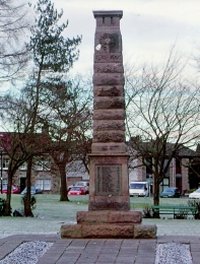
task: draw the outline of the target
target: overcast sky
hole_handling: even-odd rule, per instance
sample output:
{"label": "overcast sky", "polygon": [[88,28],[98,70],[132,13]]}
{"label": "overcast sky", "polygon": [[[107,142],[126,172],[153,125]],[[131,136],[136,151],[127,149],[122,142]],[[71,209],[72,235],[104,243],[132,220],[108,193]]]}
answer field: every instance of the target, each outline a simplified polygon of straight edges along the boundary
{"label": "overcast sky", "polygon": [[93,59],[93,51],[95,26],[96,26],[92,11],[96,10],[123,10],[123,17],[121,21],[121,31],[123,39],[123,45],[124,63],[128,62],[132,64],[156,63],[163,60],[167,57],[172,46],[175,45],[176,49],[180,55],[187,59],[193,56],[200,46],[200,0],[54,0],[55,6],[58,10],[63,9],[64,13],[63,17],[69,20],[68,33],[71,35],[76,35],[78,34],[83,36],[82,44],[80,46],[80,59],[76,64],[74,70],[79,72],[88,71],[92,71]]}
{"label": "overcast sky", "polygon": [[[63,8],[63,15],[62,19],[66,21],[68,18],[69,24],[66,31],[66,35],[71,37],[78,35],[82,35],[82,42],[79,47],[80,51],[80,58],[75,64],[73,69],[74,73],[87,74],[92,74],[93,68],[94,42],[94,38],[96,23],[93,14],[93,10],[123,10],[123,15],[121,22],[121,29],[123,45],[124,64],[140,66],[144,64],[150,65],[160,63],[164,63],[169,55],[170,49],[174,46],[179,56],[183,57],[185,64],[190,68],[186,72],[194,75],[194,71],[189,70],[196,65],[194,61],[194,55],[198,52],[200,58],[200,0],[51,0],[54,4],[56,9],[59,11]],[[0,87],[0,91],[6,91],[10,86],[6,84]],[[29,2],[33,3],[38,0],[17,0],[25,3]],[[28,12],[28,19],[32,16]]]}

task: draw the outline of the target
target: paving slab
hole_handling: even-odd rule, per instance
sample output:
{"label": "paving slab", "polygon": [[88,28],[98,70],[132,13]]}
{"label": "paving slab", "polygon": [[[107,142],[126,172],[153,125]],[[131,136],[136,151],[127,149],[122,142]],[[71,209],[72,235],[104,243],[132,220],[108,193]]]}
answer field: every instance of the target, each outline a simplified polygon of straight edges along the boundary
{"label": "paving slab", "polygon": [[21,244],[28,241],[37,241],[54,242],[51,247],[43,256],[39,258],[37,264],[85,264],[83,263],[92,264],[154,264],[156,255],[156,247],[158,244],[170,242],[188,244],[190,248],[190,251],[192,256],[193,264],[199,264],[200,252],[199,253],[200,245],[200,237],[195,236],[159,236],[155,239],[82,239],[62,239],[57,235],[43,235],[13,235],[0,239],[0,258],[1,260]]}

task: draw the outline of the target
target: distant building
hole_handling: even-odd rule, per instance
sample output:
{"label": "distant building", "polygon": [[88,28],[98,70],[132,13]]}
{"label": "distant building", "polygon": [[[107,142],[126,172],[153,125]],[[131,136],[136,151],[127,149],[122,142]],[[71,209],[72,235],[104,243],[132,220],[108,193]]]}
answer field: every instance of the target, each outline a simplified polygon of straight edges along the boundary
{"label": "distant building", "polygon": [[[179,152],[177,156],[172,159],[170,166],[161,184],[161,190],[168,186],[177,187],[183,192],[192,188],[198,188],[200,185],[200,147],[198,146],[196,151],[190,149],[184,146]],[[51,157],[47,152],[34,158],[32,170],[32,185],[36,185],[44,191],[52,193],[58,193],[60,190],[60,179],[58,171]],[[129,181],[147,181],[151,184],[151,189],[153,192],[153,176],[150,164],[154,161],[150,157],[144,161],[148,166],[144,165],[143,157],[138,155],[135,150],[130,152],[135,154],[130,157],[129,170]],[[89,174],[81,160],[76,160],[69,163],[66,168],[67,185],[71,185],[77,181],[84,180],[89,180]],[[1,180],[2,184],[7,184],[7,175],[10,158],[1,146],[0,151],[1,158],[0,163]],[[17,170],[13,179],[13,184],[19,186],[22,192],[26,185],[26,175],[27,167],[26,162]],[[170,149],[170,144],[167,145]]]}
{"label": "distant building", "polygon": [[[176,157],[172,158],[168,171],[165,174],[165,176],[160,186],[160,190],[162,190],[166,187],[170,186],[171,187],[177,187],[183,193],[192,188],[198,188],[197,181],[200,183],[200,177],[195,176],[194,169],[194,160],[196,160],[196,167],[198,163],[198,165],[200,170],[200,160],[198,156],[200,157],[199,153],[186,147],[182,147],[177,154],[176,152]],[[149,157],[144,161],[143,157],[138,155],[136,151],[133,151],[135,158],[132,156],[130,160],[129,169],[129,177],[130,181],[148,181],[150,184],[153,193],[153,174],[151,169],[151,165],[153,162],[153,158]],[[173,147],[173,144],[167,143],[168,150]],[[194,183],[194,179],[198,178],[195,185]],[[166,155],[166,163],[167,161],[167,153]],[[146,142],[141,144],[147,144]],[[193,175],[192,173],[193,170]]]}

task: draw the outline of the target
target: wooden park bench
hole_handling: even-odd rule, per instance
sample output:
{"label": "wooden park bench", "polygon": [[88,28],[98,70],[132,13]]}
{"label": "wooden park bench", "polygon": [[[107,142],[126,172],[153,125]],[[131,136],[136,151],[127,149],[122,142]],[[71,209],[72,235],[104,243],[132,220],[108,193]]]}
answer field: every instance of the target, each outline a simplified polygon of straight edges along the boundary
{"label": "wooden park bench", "polygon": [[184,219],[188,217],[188,215],[190,215],[194,216],[196,212],[196,208],[191,206],[183,205],[159,205],[155,206],[152,206],[151,208],[153,212],[153,214],[159,211],[159,214],[168,215],[173,215],[173,218],[176,219]]}

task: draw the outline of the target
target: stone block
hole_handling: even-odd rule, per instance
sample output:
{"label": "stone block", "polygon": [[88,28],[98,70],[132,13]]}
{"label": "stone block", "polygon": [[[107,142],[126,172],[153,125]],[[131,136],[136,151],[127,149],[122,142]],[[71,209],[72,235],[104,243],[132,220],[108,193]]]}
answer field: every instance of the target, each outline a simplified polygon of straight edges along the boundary
{"label": "stone block", "polygon": [[124,98],[122,97],[117,96],[113,97],[97,97],[94,103],[94,109],[120,109],[120,108],[124,109],[125,105]]}
{"label": "stone block", "polygon": [[125,110],[123,109],[102,109],[98,110],[94,110],[93,120],[112,120],[110,121],[115,120],[124,120],[125,116]]}
{"label": "stone block", "polygon": [[109,131],[95,131],[93,134],[93,140],[94,144],[96,142],[124,142],[125,140],[124,129],[123,131],[119,131],[111,130]]}
{"label": "stone block", "polygon": [[120,63],[113,63],[107,62],[109,63],[96,63],[94,66],[94,72],[99,73],[122,73],[124,72],[123,65]]}
{"label": "stone block", "polygon": [[97,73],[93,75],[93,82],[94,86],[99,85],[124,85],[124,76],[123,74],[111,73]]}
{"label": "stone block", "polygon": [[122,58],[123,60],[122,54],[120,52],[116,53],[98,54],[100,53],[96,52],[94,58],[94,63],[108,63],[106,62],[115,63],[122,63]]}
{"label": "stone block", "polygon": [[82,226],[80,224],[77,224],[73,225],[62,225],[60,231],[61,238],[81,238],[82,236]]}
{"label": "stone block", "polygon": [[93,155],[95,153],[112,153],[112,154],[116,153],[120,154],[118,153],[126,153],[127,151],[127,147],[125,143],[124,142],[120,143],[116,143],[110,142],[112,143],[93,143],[92,146],[92,151]]}
{"label": "stone block", "polygon": [[134,227],[134,238],[142,238],[147,239],[147,238],[151,239],[156,238],[157,228],[157,226],[155,225],[150,225],[136,224]]}
{"label": "stone block", "polygon": [[125,125],[123,120],[113,120],[112,122],[109,120],[95,120],[93,124],[93,129],[96,131],[113,130],[118,130],[125,131]]}
{"label": "stone block", "polygon": [[77,212],[77,223],[80,224],[84,223],[93,224],[98,224],[107,223],[112,224],[110,223],[117,224],[115,223],[124,224],[132,223],[137,224],[141,223],[142,219],[142,213],[139,211],[115,211],[104,210],[100,211],[81,211]]}
{"label": "stone block", "polygon": [[94,95],[95,97],[99,96],[97,97],[103,96],[103,97],[107,96],[109,97],[116,96],[123,96],[123,86],[117,85],[110,85],[108,86],[95,86],[94,89]]}
{"label": "stone block", "polygon": [[104,223],[106,224],[85,225],[87,224],[82,225],[82,236],[85,238],[133,238],[134,232],[134,225],[132,224],[112,224]]}

